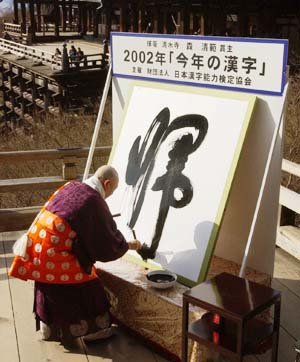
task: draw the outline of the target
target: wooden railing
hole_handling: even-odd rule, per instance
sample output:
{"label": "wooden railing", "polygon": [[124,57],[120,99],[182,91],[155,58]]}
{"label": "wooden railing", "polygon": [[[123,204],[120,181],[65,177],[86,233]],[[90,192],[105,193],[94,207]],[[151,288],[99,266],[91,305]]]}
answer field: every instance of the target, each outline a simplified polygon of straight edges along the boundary
{"label": "wooden railing", "polygon": [[[56,70],[62,70],[62,58],[57,56],[53,53],[33,47],[8,40],[0,38],[0,50],[5,54],[10,54],[11,53],[21,57],[23,57],[31,59],[35,62],[40,62],[51,67]],[[76,55],[74,58],[68,57],[70,67],[71,71],[73,69],[79,70],[83,69],[104,68],[108,62],[109,54],[100,53],[95,54],[91,54],[83,55],[80,60]]]}
{"label": "wooden railing", "polygon": [[4,34],[6,34],[11,38],[10,40],[18,42],[16,43],[26,44],[31,44],[32,40],[32,35],[29,31],[30,27],[27,26],[27,24],[22,24],[22,25],[10,23],[4,23]]}
{"label": "wooden railing", "polygon": [[[28,161],[51,160],[62,160],[62,175],[58,176],[11,179],[0,180],[0,193],[23,191],[48,190],[54,190],[62,185],[69,180],[83,178],[77,172],[77,168],[76,163],[79,158],[86,158],[89,152],[89,148],[73,148],[29,151],[7,152],[0,152],[0,165],[7,163],[11,164]],[[16,208],[4,209],[0,209],[0,232],[23,230],[28,227],[39,210],[41,206]],[[108,157],[112,147],[95,147],[94,157]]]}
{"label": "wooden railing", "polygon": [[[295,225],[295,218],[296,214],[300,214],[300,194],[285,187],[281,186],[280,191],[279,209],[279,213],[277,233],[276,244],[283,249],[295,257],[300,260],[300,228]],[[299,178],[300,178],[300,165],[287,160],[283,160],[282,167],[282,171],[284,171]]]}
{"label": "wooden railing", "polygon": [[97,53],[99,54],[95,54],[83,55],[81,59],[80,59],[69,57],[69,63],[72,70],[72,67],[82,69],[83,69],[104,68],[108,61],[108,56],[102,53]]}
{"label": "wooden railing", "polygon": [[[73,149],[58,149],[29,151],[7,152],[0,152],[0,166],[5,163],[11,164],[28,161],[51,160],[62,159],[62,175],[60,176],[12,179],[0,180],[0,194],[8,192],[44,190],[49,189],[54,189],[64,184],[67,180],[81,178],[77,173],[76,163],[79,158],[84,158],[88,156],[89,148],[75,148]],[[296,257],[300,259],[300,228],[296,227],[291,220],[289,225],[283,218],[283,208],[291,210],[294,213],[300,214],[300,194],[297,193],[285,187],[281,186],[280,193],[279,219],[276,244]],[[22,230],[27,228],[40,208],[40,206],[32,207],[0,209],[0,232]],[[283,159],[282,170],[294,175],[300,178],[300,165],[291,162]],[[108,157],[112,147],[97,147],[93,156],[104,157]]]}
{"label": "wooden railing", "polygon": [[37,62],[41,62],[43,64],[53,67],[54,65],[56,69],[61,69],[61,60],[55,58],[53,53],[49,52],[33,47],[21,44],[8,40],[0,38],[0,50],[4,53],[10,53],[15,54],[19,56],[23,56]]}
{"label": "wooden railing", "polygon": [[8,23],[4,23],[4,32],[7,32],[9,34],[17,34],[21,36],[22,32],[22,26],[18,24]]}

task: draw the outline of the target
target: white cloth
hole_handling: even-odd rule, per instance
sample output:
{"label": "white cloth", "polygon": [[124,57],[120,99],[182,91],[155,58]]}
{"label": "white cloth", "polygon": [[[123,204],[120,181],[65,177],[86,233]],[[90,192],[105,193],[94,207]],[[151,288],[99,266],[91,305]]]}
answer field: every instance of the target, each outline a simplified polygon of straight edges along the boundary
{"label": "white cloth", "polygon": [[82,182],[84,183],[91,187],[95,190],[99,192],[103,198],[104,200],[105,198],[105,191],[102,184],[99,179],[95,176],[93,176]]}

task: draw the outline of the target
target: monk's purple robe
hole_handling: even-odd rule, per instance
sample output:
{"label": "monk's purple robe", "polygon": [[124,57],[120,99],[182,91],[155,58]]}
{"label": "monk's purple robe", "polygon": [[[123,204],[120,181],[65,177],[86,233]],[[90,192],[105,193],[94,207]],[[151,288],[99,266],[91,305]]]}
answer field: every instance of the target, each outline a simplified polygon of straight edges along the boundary
{"label": "monk's purple robe", "polygon": [[[64,219],[76,233],[77,237],[73,242],[73,251],[81,265],[87,273],[91,272],[92,265],[97,261],[105,262],[114,260],[122,256],[128,249],[128,245],[122,234],[117,228],[116,224],[105,201],[97,191],[83,183],[74,181],[69,183],[56,194],[46,207],[46,209]],[[106,295],[99,279],[95,279],[84,283],[59,285],[35,282],[34,309],[38,326],[40,320],[47,324],[66,330],[71,325],[88,325],[88,330],[81,334],[78,328],[78,335],[94,332],[97,327],[93,322],[98,319],[108,311],[109,305]]]}

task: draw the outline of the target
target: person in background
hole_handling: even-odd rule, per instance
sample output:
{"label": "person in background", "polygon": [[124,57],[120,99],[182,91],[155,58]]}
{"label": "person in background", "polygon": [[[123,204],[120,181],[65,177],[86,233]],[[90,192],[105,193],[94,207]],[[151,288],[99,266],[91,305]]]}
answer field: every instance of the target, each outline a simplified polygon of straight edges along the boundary
{"label": "person in background", "polygon": [[71,65],[72,63],[73,65],[76,60],[77,55],[77,51],[74,45],[72,45],[69,51],[69,56]]}
{"label": "person in background", "polygon": [[84,52],[80,49],[82,48],[78,47],[76,59],[76,63],[78,64],[75,64],[79,67],[80,66],[80,62],[84,59]]}
{"label": "person in background", "polygon": [[80,49],[82,48],[78,47],[77,56],[77,57],[79,61],[83,59],[84,55],[84,52]]}
{"label": "person in background", "polygon": [[15,243],[14,250],[15,255],[9,274],[23,280],[35,280],[34,297],[34,308],[37,330],[41,329],[43,340],[59,340],[68,348],[74,338],[84,336],[83,341],[87,342],[109,337],[112,333],[109,311],[110,305],[94,266],[95,261],[107,262],[114,260],[122,256],[128,249],[137,250],[141,249],[141,243],[137,240],[126,241],[123,235],[117,228],[114,220],[105,201],[115,190],[118,185],[118,173],[113,167],[105,165],[101,167],[96,171],[95,175],[83,182],[73,181],[67,183],[53,194],[43,207],[26,234]]}

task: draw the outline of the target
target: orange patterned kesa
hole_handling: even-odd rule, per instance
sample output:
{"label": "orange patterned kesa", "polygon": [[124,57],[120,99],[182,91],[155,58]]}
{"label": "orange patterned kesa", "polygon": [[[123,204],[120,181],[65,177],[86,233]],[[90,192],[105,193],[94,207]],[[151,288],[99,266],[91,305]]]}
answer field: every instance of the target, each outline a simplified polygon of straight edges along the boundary
{"label": "orange patterned kesa", "polygon": [[28,237],[26,255],[24,258],[17,256],[15,258],[9,272],[10,275],[23,280],[29,279],[45,283],[66,284],[82,283],[97,278],[94,267],[91,274],[87,274],[81,267],[76,257],[72,252],[72,244],[76,234],[71,228],[67,222],[58,216],[44,209],[42,210],[27,233]]}

